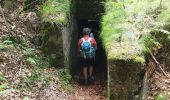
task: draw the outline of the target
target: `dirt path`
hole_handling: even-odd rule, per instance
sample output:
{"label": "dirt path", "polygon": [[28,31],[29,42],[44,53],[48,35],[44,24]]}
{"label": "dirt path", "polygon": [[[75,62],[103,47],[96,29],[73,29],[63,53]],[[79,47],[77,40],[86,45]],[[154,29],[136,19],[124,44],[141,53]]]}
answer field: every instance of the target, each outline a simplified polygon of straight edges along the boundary
{"label": "dirt path", "polygon": [[76,98],[72,100],[106,100],[106,98],[101,94],[103,94],[102,90],[103,92],[103,88],[101,84],[100,85],[100,80],[96,80],[93,84],[87,85],[80,85],[79,83],[74,81],[73,83],[74,85],[73,86],[75,87],[75,91],[73,97],[74,98]]}

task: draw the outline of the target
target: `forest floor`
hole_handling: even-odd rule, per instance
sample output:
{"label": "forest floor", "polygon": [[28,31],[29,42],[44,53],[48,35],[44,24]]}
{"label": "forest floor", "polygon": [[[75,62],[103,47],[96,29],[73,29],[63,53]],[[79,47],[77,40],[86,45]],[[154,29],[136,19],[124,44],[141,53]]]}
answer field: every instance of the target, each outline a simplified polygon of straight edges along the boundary
{"label": "forest floor", "polygon": [[[148,83],[149,81],[148,86],[148,90],[149,88],[147,100],[170,100],[170,77],[165,76],[159,69],[160,68],[156,68],[154,72],[153,71],[153,75],[149,78]],[[169,72],[170,74],[170,72],[164,71],[166,72],[168,76],[170,76]]]}
{"label": "forest floor", "polygon": [[105,98],[102,94],[103,89],[99,81],[101,80],[96,80],[93,84],[87,85],[82,85],[79,83],[74,81],[72,84],[74,84],[75,90],[73,97],[77,99],[75,100],[106,100],[106,96]]}

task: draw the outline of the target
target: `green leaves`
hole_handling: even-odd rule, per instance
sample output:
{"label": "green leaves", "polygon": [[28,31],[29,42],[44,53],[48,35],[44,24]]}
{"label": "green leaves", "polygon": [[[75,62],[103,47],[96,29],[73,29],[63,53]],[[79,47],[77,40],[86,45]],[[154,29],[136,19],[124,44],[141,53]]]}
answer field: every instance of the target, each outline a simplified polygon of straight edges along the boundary
{"label": "green leaves", "polygon": [[68,0],[47,0],[43,5],[41,9],[42,17],[43,21],[51,22],[51,21],[56,23],[65,24],[67,23],[68,19],[66,19],[70,16],[68,16],[70,13],[70,2],[72,1]]}
{"label": "green leaves", "polygon": [[7,89],[7,84],[1,84],[0,87],[0,91],[5,91],[3,90]]}
{"label": "green leaves", "polygon": [[58,75],[61,82],[62,87],[67,90],[71,90],[69,91],[73,90],[73,88],[70,83],[70,81],[72,77],[68,71],[67,69],[63,68],[61,70],[60,68],[57,72],[57,76]]}
{"label": "green leaves", "polygon": [[5,80],[4,76],[2,72],[0,72],[0,83],[6,81],[6,78]]}
{"label": "green leaves", "polygon": [[157,95],[155,99],[156,100],[168,100],[168,95],[164,93],[161,93]]}
{"label": "green leaves", "polygon": [[8,35],[4,41],[3,42],[4,44],[8,44],[9,45],[14,43],[14,37],[12,35]]}
{"label": "green leaves", "polygon": [[26,61],[30,64],[36,65],[36,62],[33,58],[29,57],[29,59],[28,57]]}
{"label": "green leaves", "polygon": [[150,52],[148,51],[152,49],[152,48],[157,46],[160,45],[160,44],[155,37],[154,38],[151,34],[147,33],[143,33],[142,36],[142,37],[139,41],[141,49],[142,50],[144,54],[148,54]]}
{"label": "green leaves", "polygon": [[110,1],[105,3],[106,7],[105,10],[106,8],[106,14],[103,16],[102,21],[102,30],[100,36],[103,40],[104,46],[105,46],[110,43],[116,41],[116,39],[120,37],[122,33],[125,29],[123,26],[124,26],[125,21],[126,17],[126,13],[124,7],[124,3],[122,2],[116,2]]}
{"label": "green leaves", "polygon": [[24,97],[23,100],[31,100],[27,97]]}

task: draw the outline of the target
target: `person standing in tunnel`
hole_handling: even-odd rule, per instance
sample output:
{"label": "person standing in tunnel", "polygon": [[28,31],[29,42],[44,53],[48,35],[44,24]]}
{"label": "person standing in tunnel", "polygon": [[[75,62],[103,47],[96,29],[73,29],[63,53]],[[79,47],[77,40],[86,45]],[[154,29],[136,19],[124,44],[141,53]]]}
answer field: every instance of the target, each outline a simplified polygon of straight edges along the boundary
{"label": "person standing in tunnel", "polygon": [[[78,54],[80,57],[82,62],[83,70],[84,80],[84,84],[88,84],[90,82],[94,81],[94,78],[92,74],[93,74],[93,67],[95,60],[95,52],[97,49],[97,44],[94,38],[89,37],[89,35],[91,32],[92,31],[88,28],[83,28],[83,35],[84,35],[80,40],[79,38],[78,47]],[[89,76],[88,74],[89,72]]]}

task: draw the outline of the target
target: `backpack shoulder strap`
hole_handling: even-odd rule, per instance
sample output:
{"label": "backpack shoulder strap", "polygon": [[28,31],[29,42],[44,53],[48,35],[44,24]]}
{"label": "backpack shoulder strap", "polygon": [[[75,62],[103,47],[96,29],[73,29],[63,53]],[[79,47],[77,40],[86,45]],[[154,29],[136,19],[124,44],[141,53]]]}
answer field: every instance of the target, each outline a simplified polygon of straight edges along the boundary
{"label": "backpack shoulder strap", "polygon": [[85,42],[84,36],[82,39],[83,42]]}
{"label": "backpack shoulder strap", "polygon": [[89,36],[88,42],[90,42],[92,38],[90,37]]}

